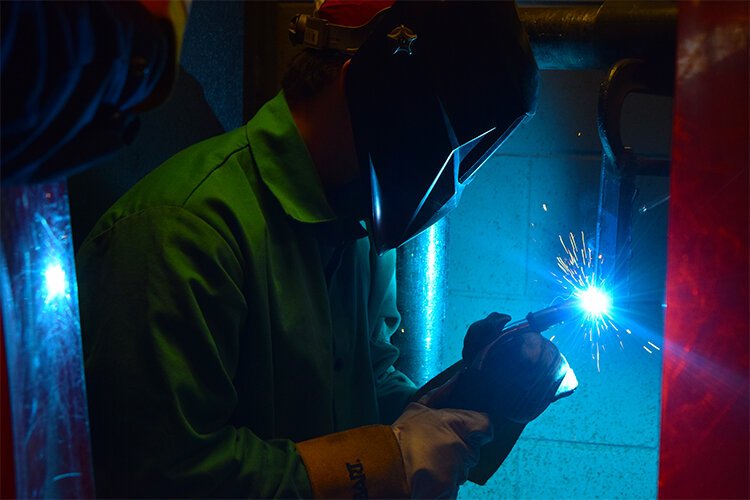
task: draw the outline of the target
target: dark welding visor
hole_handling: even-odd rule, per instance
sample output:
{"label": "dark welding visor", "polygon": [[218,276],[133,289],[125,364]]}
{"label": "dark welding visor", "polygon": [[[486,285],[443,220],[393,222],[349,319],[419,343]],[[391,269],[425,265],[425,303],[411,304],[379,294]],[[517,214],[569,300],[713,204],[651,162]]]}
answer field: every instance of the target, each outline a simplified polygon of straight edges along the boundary
{"label": "dark welding visor", "polygon": [[367,170],[372,190],[372,217],[371,235],[379,253],[403,244],[438,220],[457,204],[462,189],[515,128],[535,111],[538,82],[538,71],[513,2],[396,2],[396,3],[382,15],[352,59],[346,75],[346,86],[360,166]]}

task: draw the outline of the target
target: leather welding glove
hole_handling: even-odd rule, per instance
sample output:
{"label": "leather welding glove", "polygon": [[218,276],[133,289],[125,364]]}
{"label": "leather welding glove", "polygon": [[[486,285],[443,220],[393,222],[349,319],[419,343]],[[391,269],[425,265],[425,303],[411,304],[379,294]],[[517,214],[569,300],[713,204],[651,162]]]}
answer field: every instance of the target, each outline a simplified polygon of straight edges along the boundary
{"label": "leather welding glove", "polygon": [[557,347],[537,332],[523,332],[500,336],[501,332],[510,319],[507,315],[492,313],[486,318],[471,325],[464,340],[461,368],[450,380],[423,397],[420,401],[429,406],[437,408],[464,408],[489,412],[494,428],[494,440],[482,447],[480,463],[470,471],[469,480],[479,484],[485,484],[507,457],[528,422],[536,418],[553,402],[572,393],[576,386],[575,376]]}
{"label": "leather welding glove", "polygon": [[486,318],[476,321],[470,325],[464,338],[464,342],[462,352],[462,360],[465,365],[470,365],[479,353],[493,341],[497,339],[505,327],[511,320],[511,316],[502,313],[492,312]]}
{"label": "leather welding glove", "polygon": [[443,402],[449,396],[453,389],[453,384],[460,369],[465,366],[470,366],[478,354],[498,337],[507,324],[511,319],[510,315],[494,312],[486,317],[471,324],[468,329],[464,338],[462,353],[462,360],[439,374],[417,391],[414,399],[429,407],[442,407],[446,406]]}
{"label": "leather welding glove", "polygon": [[460,484],[466,481],[469,469],[478,463],[480,446],[492,438],[492,427],[486,414],[466,410],[434,409],[412,402],[392,426],[376,425],[358,428],[298,443],[297,448],[307,470],[314,496],[320,498],[455,498]]}

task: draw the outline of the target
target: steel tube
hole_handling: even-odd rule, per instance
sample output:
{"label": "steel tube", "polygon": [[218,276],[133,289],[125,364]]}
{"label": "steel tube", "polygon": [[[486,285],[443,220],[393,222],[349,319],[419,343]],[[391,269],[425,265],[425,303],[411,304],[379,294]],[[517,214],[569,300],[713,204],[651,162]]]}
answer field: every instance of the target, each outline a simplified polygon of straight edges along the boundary
{"label": "steel tube", "polygon": [[553,5],[536,5],[519,8],[519,15],[526,30],[539,68],[543,70],[564,70],[607,69],[620,59],[632,57],[642,58],[650,61],[670,63],[674,60],[676,33],[677,5],[671,2],[616,2],[608,1],[601,4]]}

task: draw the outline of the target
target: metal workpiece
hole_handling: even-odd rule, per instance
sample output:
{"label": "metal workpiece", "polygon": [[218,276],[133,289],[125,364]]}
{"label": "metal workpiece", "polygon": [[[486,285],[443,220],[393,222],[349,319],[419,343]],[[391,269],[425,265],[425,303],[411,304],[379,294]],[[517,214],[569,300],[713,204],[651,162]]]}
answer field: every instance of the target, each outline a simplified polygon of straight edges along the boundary
{"label": "metal workpiece", "polygon": [[654,175],[665,176],[669,174],[669,159],[636,156],[631,149],[625,146],[621,137],[621,115],[624,102],[629,93],[642,93],[654,95],[670,96],[673,92],[674,73],[673,65],[655,64],[643,59],[628,58],[617,62],[609,71],[607,77],[600,86],[597,117],[597,126],[607,167],[612,175],[619,177],[638,175]]}
{"label": "metal workpiece", "polygon": [[677,2],[662,2],[644,1],[630,2],[606,1],[600,4],[583,3],[573,4],[536,4],[519,8],[520,18],[527,32],[539,68],[543,70],[564,70],[607,69],[620,60],[626,58],[642,58],[652,61],[673,64],[676,36]]}
{"label": "metal workpiece", "polygon": [[[607,276],[620,287],[621,296],[629,294],[629,271],[632,253],[632,220],[633,206],[637,197],[635,176],[669,176],[671,159],[638,155],[622,141],[621,121],[623,106],[628,94],[635,93],[668,96],[673,95],[677,7],[673,4],[654,2],[647,5],[641,3],[607,2],[600,7],[603,23],[610,23],[609,32],[606,38],[597,40],[607,57],[619,57],[613,62],[600,86],[597,114],[597,128],[602,148],[600,188],[595,241],[597,255],[603,258],[597,262],[599,275]],[[627,37],[630,42],[617,42],[617,36]]]}
{"label": "metal workpiece", "polygon": [[627,95],[633,92],[661,95],[671,95],[674,81],[674,68],[677,25],[677,2],[638,1],[634,2],[605,1],[601,3],[533,4],[519,8],[519,14],[529,39],[538,67],[543,70],[608,70],[607,78],[602,83],[599,96],[598,125],[603,151],[612,174],[619,178],[625,175],[668,175],[668,162],[662,159],[637,158],[621,143],[620,124],[622,106]]}
{"label": "metal workpiece", "polygon": [[629,271],[632,254],[632,224],[633,206],[637,198],[635,178],[639,176],[668,176],[670,171],[670,158],[638,156],[632,148],[625,146],[621,133],[621,118],[624,101],[631,92],[667,96],[672,95],[674,83],[674,64],[661,61],[655,62],[638,58],[626,58],[615,63],[600,86],[597,115],[597,126],[602,148],[602,159],[596,233],[596,254],[604,257],[599,264],[599,274],[607,276],[621,287],[621,295],[627,295],[629,288]]}

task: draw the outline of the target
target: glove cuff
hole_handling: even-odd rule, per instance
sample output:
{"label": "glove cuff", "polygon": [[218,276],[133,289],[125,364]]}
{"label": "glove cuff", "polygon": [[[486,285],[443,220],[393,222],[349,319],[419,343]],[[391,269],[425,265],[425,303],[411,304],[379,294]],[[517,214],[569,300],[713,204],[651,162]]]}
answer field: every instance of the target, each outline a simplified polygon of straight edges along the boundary
{"label": "glove cuff", "polygon": [[389,426],[381,425],[374,425],[358,428],[298,443],[297,449],[307,470],[313,493],[315,498],[406,498],[410,496],[400,448],[397,439]]}

